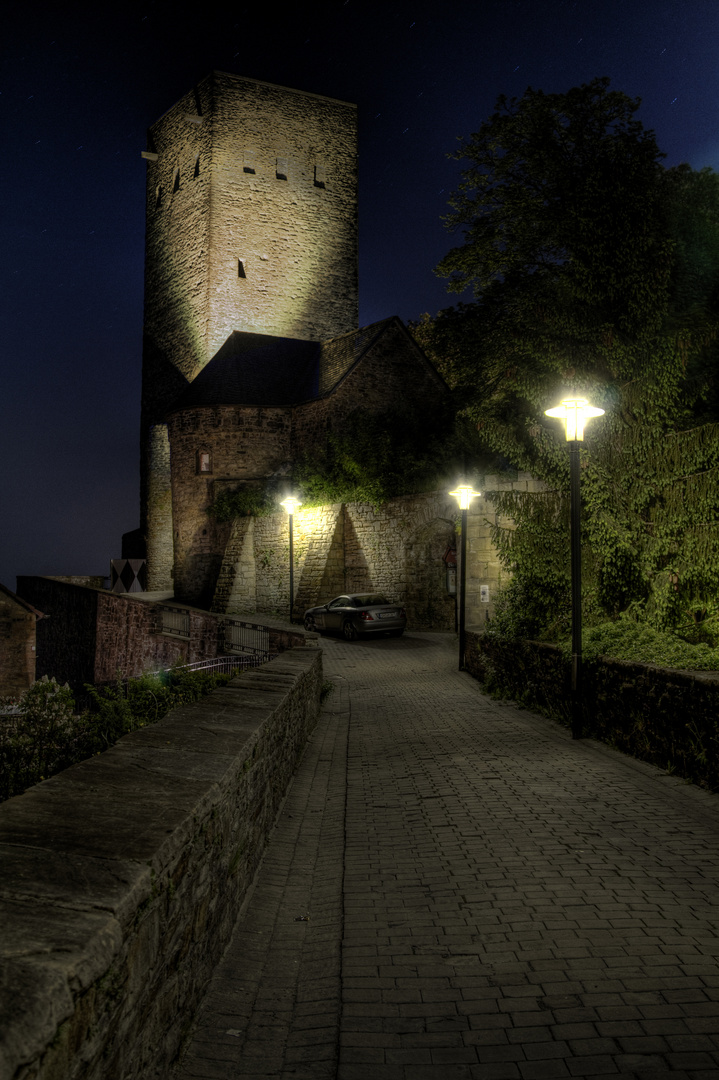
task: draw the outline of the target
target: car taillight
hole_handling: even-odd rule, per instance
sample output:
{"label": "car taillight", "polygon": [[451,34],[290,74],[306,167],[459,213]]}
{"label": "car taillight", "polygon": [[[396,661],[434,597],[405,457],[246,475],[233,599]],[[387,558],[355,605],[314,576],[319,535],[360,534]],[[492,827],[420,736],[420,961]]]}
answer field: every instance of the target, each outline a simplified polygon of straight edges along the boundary
{"label": "car taillight", "polygon": [[365,621],[370,621],[374,620],[374,616],[370,612],[366,611],[362,611],[360,614],[360,618]]}

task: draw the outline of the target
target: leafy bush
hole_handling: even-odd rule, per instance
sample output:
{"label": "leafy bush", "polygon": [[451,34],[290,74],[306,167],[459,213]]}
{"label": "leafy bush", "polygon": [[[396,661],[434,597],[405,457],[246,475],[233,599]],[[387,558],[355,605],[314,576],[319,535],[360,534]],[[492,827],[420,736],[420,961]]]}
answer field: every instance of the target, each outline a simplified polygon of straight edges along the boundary
{"label": "leafy bush", "polygon": [[227,522],[237,517],[248,516],[255,517],[269,515],[277,509],[275,502],[272,497],[274,493],[267,490],[259,490],[254,487],[245,487],[233,492],[221,490],[206,512],[218,522]]}
{"label": "leafy bush", "polygon": [[555,575],[543,577],[518,571],[500,590],[497,596],[494,614],[488,626],[488,633],[500,639],[516,641],[523,639],[553,640],[571,630],[571,600],[566,580]]}
{"label": "leafy bush", "polygon": [[[639,663],[652,664],[668,668],[709,671],[719,670],[719,648],[702,641],[691,643],[671,631],[659,629],[641,621],[642,611],[633,619],[631,610],[616,620],[606,620],[582,629],[582,649],[585,662],[590,663],[602,656]],[[541,581],[519,574],[503,587],[498,596],[495,613],[488,626],[487,635],[490,640],[508,646],[528,640],[557,642],[565,659],[571,656],[571,606],[568,591],[562,582]],[[591,605],[591,597],[585,598],[585,605]]]}
{"label": "leafy bush", "polygon": [[[592,661],[603,655],[611,658],[686,670],[719,670],[719,648],[712,647],[705,643],[691,644],[668,631],[662,631],[648,625],[634,622],[626,618],[611,622],[605,622],[590,628],[583,633],[583,656],[586,661]],[[571,644],[564,640],[562,652],[571,652]]]}
{"label": "leafy bush", "polygon": [[74,698],[67,684],[62,686],[45,676],[27,690],[19,702],[20,715],[0,717],[0,800],[22,792],[28,787],[65,768],[75,760],[78,743],[82,741],[83,726],[80,718],[74,716]]}

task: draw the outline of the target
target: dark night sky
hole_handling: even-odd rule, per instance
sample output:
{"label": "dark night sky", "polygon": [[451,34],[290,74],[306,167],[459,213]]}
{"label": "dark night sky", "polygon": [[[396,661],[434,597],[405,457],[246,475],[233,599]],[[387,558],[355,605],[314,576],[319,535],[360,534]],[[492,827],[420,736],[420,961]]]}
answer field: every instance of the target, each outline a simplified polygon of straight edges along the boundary
{"label": "dark night sky", "polygon": [[642,99],[641,120],[655,132],[669,164],[719,167],[719,11],[717,0],[495,0],[367,3],[357,0],[299,3],[285,16],[276,4],[199,5],[183,16],[175,3],[79,4],[24,4],[4,16],[0,62],[1,159],[0,192],[4,214],[0,293],[3,462],[0,484],[0,581],[14,589],[16,573],[109,573],[109,558],[119,556],[121,533],[138,526],[138,447],[143,281],[145,130],[195,82],[214,68],[358,103],[360,120],[360,324],[399,314],[405,321],[455,302],[431,271],[452,242],[439,221],[458,176],[458,165],[446,159],[458,135],[471,133],[491,113],[498,94],[521,95],[528,85],[554,93],[607,74],[615,88]]}

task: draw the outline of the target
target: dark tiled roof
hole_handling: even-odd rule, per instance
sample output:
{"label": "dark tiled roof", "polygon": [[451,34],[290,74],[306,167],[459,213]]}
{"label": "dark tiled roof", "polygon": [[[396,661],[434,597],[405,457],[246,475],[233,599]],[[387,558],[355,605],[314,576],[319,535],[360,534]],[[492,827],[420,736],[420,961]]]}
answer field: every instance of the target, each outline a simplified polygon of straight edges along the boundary
{"label": "dark tiled roof", "polygon": [[395,319],[390,318],[322,343],[260,334],[235,331],[182,394],[172,411],[220,405],[243,405],[286,408],[330,393]]}
{"label": "dark tiled roof", "polygon": [[178,401],[173,410],[219,405],[287,406],[317,395],[317,373],[320,345],[316,342],[235,331],[187,388]]}

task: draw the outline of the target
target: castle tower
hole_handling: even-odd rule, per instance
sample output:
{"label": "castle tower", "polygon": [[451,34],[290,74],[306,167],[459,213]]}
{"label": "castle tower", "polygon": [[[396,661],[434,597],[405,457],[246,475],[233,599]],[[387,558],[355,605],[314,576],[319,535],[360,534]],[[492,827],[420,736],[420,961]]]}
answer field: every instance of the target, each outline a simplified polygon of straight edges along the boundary
{"label": "castle tower", "polygon": [[357,134],[355,105],[216,71],[184,97],[148,131],[147,163],[145,298],[141,439],[141,526],[147,541],[148,589],[172,589],[173,541],[168,437],[165,417],[183,392],[236,330],[318,342],[356,329],[358,317],[357,250]]}

